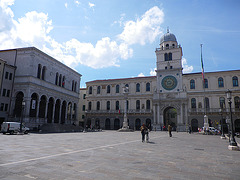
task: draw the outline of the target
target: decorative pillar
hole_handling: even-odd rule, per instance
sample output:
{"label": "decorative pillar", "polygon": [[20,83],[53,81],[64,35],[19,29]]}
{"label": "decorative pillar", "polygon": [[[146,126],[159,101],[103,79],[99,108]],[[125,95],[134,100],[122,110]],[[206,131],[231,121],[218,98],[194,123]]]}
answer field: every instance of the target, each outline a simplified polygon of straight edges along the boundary
{"label": "decorative pillar", "polygon": [[55,105],[56,103],[57,102],[53,101],[53,105],[52,114],[52,123],[54,123],[55,113]]}

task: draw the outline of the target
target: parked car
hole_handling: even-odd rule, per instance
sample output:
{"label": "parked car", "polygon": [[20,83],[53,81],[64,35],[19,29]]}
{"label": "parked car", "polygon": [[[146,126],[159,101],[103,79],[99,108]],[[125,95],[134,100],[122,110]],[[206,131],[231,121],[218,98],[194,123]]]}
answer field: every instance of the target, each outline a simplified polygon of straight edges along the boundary
{"label": "parked car", "polygon": [[[20,132],[20,123],[16,122],[3,122],[1,129],[1,132],[4,134],[8,133],[12,134]],[[24,134],[28,134],[29,130],[29,128],[28,128],[23,125],[22,126],[22,131]]]}

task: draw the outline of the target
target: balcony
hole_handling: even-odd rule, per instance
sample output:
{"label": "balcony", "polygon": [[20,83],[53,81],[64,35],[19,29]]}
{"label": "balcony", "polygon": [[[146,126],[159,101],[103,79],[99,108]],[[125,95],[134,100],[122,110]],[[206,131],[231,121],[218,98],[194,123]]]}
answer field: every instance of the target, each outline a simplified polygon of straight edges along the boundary
{"label": "balcony", "polygon": [[[85,110],[86,114],[124,114],[124,110],[122,109],[119,110],[121,111],[117,110],[86,110],[86,112]],[[128,111],[127,109],[127,114],[147,114],[152,113],[152,110],[150,109],[143,109],[139,110],[133,109],[129,109]]]}
{"label": "balcony", "polygon": [[[190,108],[189,110],[188,108],[188,112],[194,114],[194,113],[198,114],[200,113],[204,113],[204,108]],[[206,113],[220,113],[220,108],[206,108]],[[223,115],[225,113],[230,113],[230,109],[228,108],[225,108],[223,109],[222,110]],[[240,113],[240,109],[238,108],[232,108],[232,112],[235,113]]]}

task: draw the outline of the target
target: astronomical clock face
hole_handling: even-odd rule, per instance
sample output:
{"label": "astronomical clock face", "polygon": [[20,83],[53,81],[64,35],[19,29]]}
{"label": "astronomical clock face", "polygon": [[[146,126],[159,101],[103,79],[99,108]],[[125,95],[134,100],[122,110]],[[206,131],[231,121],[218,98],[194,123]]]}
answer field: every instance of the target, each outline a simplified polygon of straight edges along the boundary
{"label": "astronomical clock face", "polygon": [[169,76],[171,75],[167,76],[163,78],[161,83],[163,88],[166,90],[173,90],[177,85],[177,79],[173,76]]}

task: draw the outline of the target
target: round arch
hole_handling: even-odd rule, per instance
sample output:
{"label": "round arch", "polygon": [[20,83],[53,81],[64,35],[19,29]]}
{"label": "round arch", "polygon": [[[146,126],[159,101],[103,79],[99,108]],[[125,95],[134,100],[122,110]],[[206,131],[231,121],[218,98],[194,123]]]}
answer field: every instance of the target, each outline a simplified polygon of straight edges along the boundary
{"label": "round arch", "polygon": [[15,105],[14,112],[14,116],[19,117],[21,117],[22,111],[22,102],[24,97],[24,93],[21,91],[17,93],[16,96]]}
{"label": "round arch", "polygon": [[196,119],[192,119],[191,122],[191,128],[192,132],[198,132],[198,120]]}
{"label": "round arch", "polygon": [[141,125],[141,121],[138,117],[135,121],[135,130],[140,130]]}
{"label": "round arch", "polygon": [[236,119],[234,122],[235,126],[235,132],[240,132],[240,119]]}
{"label": "round arch", "polygon": [[106,130],[110,130],[110,119],[108,117],[105,121],[105,128]]}
{"label": "round arch", "polygon": [[166,108],[165,109],[163,113],[164,115],[164,126],[167,127],[169,125],[171,125],[173,130],[176,130],[177,126],[177,111],[174,107],[170,106]]}

